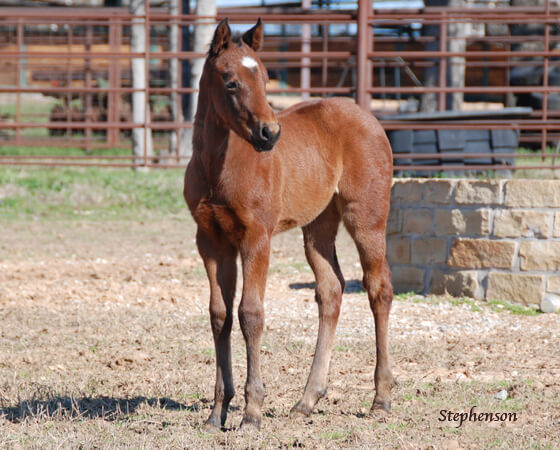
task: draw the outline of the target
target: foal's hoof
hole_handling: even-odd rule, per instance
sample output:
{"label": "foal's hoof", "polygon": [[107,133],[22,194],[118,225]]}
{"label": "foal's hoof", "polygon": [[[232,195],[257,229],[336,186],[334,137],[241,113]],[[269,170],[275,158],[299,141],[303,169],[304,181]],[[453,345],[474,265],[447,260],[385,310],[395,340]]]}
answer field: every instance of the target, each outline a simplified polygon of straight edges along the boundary
{"label": "foal's hoof", "polygon": [[208,433],[212,433],[213,434],[221,430],[221,426],[215,423],[214,422],[210,417],[204,424],[203,426],[203,430]]}
{"label": "foal's hoof", "polygon": [[248,416],[244,416],[240,425],[240,429],[244,431],[259,431],[260,429],[261,423],[261,419],[259,418],[253,418]]}
{"label": "foal's hoof", "polygon": [[392,413],[391,412],[391,404],[390,400],[383,400],[376,398],[375,398],[371,408],[370,410],[370,414],[374,414],[379,411],[388,414]]}
{"label": "foal's hoof", "polygon": [[290,411],[290,417],[294,418],[301,417],[308,417],[312,414],[312,409],[307,406],[302,404],[303,403],[298,402]]}

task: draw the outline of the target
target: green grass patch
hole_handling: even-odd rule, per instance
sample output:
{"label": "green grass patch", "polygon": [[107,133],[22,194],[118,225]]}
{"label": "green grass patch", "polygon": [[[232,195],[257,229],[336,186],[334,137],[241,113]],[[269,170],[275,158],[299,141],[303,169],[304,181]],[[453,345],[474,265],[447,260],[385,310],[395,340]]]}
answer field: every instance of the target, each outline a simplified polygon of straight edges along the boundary
{"label": "green grass patch", "polygon": [[481,312],[483,311],[481,307],[477,305],[477,302],[473,299],[465,297],[460,297],[462,298],[454,298],[450,299],[450,303],[454,305],[455,306],[465,305],[470,306],[470,309],[475,312]]}
{"label": "green grass patch", "polygon": [[493,311],[498,312],[508,311],[513,314],[519,315],[532,316],[536,316],[542,314],[540,311],[535,308],[523,306],[523,305],[514,304],[501,300],[489,300],[487,303]]}
{"label": "green grass patch", "polygon": [[51,219],[86,218],[90,220],[133,219],[138,220],[172,214],[187,214],[187,210],[183,197],[183,170],[155,170],[144,172],[122,169],[92,168],[26,168],[22,169],[0,168],[0,218],[5,219],[24,219],[31,216],[43,219]]}
{"label": "green grass patch", "polygon": [[394,295],[394,299],[401,301],[409,300],[410,299],[415,296],[416,296],[416,293],[413,291],[409,291],[411,292],[399,293]]}
{"label": "green grass patch", "polygon": [[348,439],[350,435],[350,431],[346,430],[341,430],[343,431],[335,431],[324,433],[320,433],[320,437],[324,439],[324,440],[333,441],[344,441]]}
{"label": "green grass patch", "polygon": [[[2,146],[0,149],[0,155],[7,156],[82,156],[86,155],[82,147],[62,147],[40,146]],[[98,156],[101,158],[108,155],[125,156],[131,156],[131,149],[120,148],[98,149],[94,148],[87,152],[88,156]],[[124,162],[130,162],[128,159]]]}
{"label": "green grass patch", "polygon": [[478,301],[474,299],[466,297],[459,297],[459,298],[439,296],[424,296],[418,295],[413,292],[407,292],[409,293],[395,294],[394,299],[400,301],[406,301],[416,303],[439,304],[443,302],[447,302],[454,306],[460,307],[465,306],[470,307],[471,311],[480,312],[490,309],[495,312],[508,312],[515,315],[536,316],[543,313],[534,307],[516,304],[501,300]]}
{"label": "green grass patch", "polygon": [[274,274],[289,275],[296,273],[305,272],[310,272],[311,270],[307,262],[303,261],[292,261],[290,262],[281,262],[270,266],[269,271],[270,274]]}
{"label": "green grass patch", "polygon": [[340,345],[334,345],[334,351],[344,353],[346,353],[350,351],[350,347],[343,345],[338,344]]}

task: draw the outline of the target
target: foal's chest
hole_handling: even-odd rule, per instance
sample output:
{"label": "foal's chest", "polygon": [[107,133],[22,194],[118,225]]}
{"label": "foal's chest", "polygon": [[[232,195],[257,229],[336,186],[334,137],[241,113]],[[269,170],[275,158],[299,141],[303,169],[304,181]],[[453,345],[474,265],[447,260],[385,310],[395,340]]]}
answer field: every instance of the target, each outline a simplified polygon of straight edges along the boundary
{"label": "foal's chest", "polygon": [[244,235],[245,230],[245,226],[240,219],[237,213],[228,205],[208,198],[203,198],[200,201],[193,215],[199,227],[207,236],[211,236],[217,240],[228,239],[232,244],[237,245]]}

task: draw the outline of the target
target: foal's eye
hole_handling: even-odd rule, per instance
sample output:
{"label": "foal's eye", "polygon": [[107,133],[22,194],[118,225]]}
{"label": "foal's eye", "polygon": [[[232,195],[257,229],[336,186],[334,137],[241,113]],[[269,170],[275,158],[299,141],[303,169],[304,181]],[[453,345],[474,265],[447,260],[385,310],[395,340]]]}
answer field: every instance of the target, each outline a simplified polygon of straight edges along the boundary
{"label": "foal's eye", "polygon": [[233,81],[229,81],[225,83],[225,86],[228,90],[232,91],[236,90],[239,86],[239,85],[237,82]]}

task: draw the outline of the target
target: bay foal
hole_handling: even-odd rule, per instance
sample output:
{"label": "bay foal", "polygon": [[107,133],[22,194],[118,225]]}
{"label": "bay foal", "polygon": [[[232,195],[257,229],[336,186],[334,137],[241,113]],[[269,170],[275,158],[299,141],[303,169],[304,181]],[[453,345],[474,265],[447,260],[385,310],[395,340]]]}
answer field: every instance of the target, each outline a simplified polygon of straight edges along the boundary
{"label": "bay foal", "polygon": [[393,382],[388,355],[388,325],[392,296],[391,274],[385,256],[385,234],[392,178],[392,153],[384,131],[373,116],[345,98],[301,103],[275,116],[265,97],[267,72],[255,52],[261,48],[263,28],[261,21],[240,37],[233,38],[226,18],[217,26],[203,71],[193,137],[193,155],[186,170],[184,196],[198,227],[196,240],[210,283],[210,315],[216,353],[216,380],[213,410],[205,425],[209,427],[224,426],[229,403],[234,395],[231,361],[230,333],[232,326],[238,253],[242,264],[243,288],[238,314],[247,354],[246,405],[241,426],[259,427],[264,394],[260,364],[260,343],[264,322],[263,300],[269,262],[271,236],[297,226],[302,227],[306,256],[316,278],[316,298],[319,314],[319,331],[313,363],[302,398],[292,409],[292,414],[310,415],[318,400],[326,394],[328,368],[345,284],[335,253],[335,238],[341,219],[357,245],[363,272],[363,284],[367,290],[375,321],[377,356],[375,375],[376,392],[372,408],[390,411],[390,393]]}

